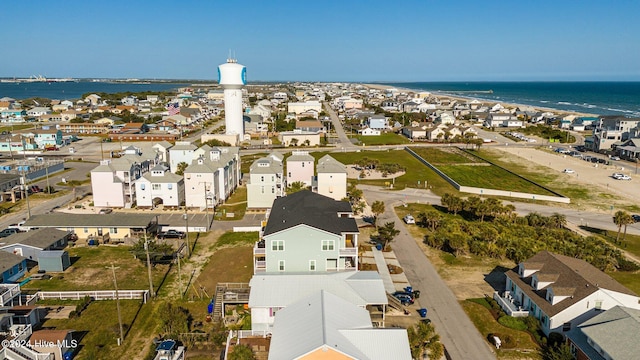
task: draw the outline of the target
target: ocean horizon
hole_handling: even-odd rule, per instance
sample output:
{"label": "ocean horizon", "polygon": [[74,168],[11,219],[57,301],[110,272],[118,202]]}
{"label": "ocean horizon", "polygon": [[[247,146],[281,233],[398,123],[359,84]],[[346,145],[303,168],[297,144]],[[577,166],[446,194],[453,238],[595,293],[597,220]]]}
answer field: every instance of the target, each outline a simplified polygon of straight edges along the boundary
{"label": "ocean horizon", "polygon": [[520,104],[554,109],[571,112],[588,113],[598,115],[616,115],[630,117],[640,117],[640,81],[619,82],[615,81],[534,81],[525,82],[519,81],[501,81],[499,82],[375,82],[378,84],[410,89],[433,92],[434,94],[449,95],[474,99],[482,101]]}

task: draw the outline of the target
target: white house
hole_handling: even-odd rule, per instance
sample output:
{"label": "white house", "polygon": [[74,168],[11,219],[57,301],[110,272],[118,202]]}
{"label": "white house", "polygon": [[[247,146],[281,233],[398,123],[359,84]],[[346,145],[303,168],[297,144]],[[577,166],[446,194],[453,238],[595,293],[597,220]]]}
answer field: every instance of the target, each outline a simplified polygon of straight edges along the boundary
{"label": "white house", "polygon": [[198,147],[187,141],[177,141],[173,147],[169,148],[169,160],[170,168],[171,172],[175,173],[178,169],[178,164],[182,163],[191,164],[195,157],[195,151]]}
{"label": "white house", "polygon": [[490,128],[499,127],[522,127],[524,124],[522,120],[520,120],[515,116],[511,114],[507,113],[489,113],[486,118],[484,124],[485,127],[492,127]]}
{"label": "white house", "polygon": [[377,129],[372,129],[368,127],[365,128],[357,131],[359,134],[363,136],[379,136],[381,133],[381,131]]}
{"label": "white house", "polygon": [[324,156],[318,160],[316,183],[317,193],[331,198],[335,200],[341,200],[346,197],[347,191],[347,173],[345,165],[339,162],[329,155]]}
{"label": "white house", "polygon": [[312,184],[315,172],[315,159],[306,151],[293,151],[291,156],[286,159],[286,166],[287,176],[286,180],[288,186],[295,182],[301,182],[305,184],[305,186],[311,186]]}
{"label": "white house", "polygon": [[139,179],[156,162],[152,159],[146,158],[142,156],[132,155],[126,155],[119,158],[104,160],[101,161],[99,166],[90,171],[94,207],[111,207],[130,208],[136,200],[136,192],[135,181]]}
{"label": "white house", "polygon": [[184,182],[183,177],[169,172],[167,167],[159,164],[154,167],[135,182],[136,192],[136,201],[138,207],[146,207],[153,208],[159,205],[167,207],[176,207],[181,206],[184,200]]}
{"label": "white house", "polygon": [[[233,192],[239,184],[241,175],[240,170],[240,161],[239,148],[233,147],[222,147],[210,148],[206,145],[197,150],[198,156],[184,171],[185,193],[185,203],[187,207],[212,208],[217,204],[224,202]],[[199,152],[204,148],[208,148],[204,154]]]}
{"label": "white house", "polygon": [[389,359],[408,360],[412,359],[407,330],[399,328],[379,328],[373,326],[368,311],[328,291],[321,290],[302,298],[277,313],[268,354],[270,359],[358,359],[385,360]]}
{"label": "white house", "polygon": [[385,114],[377,114],[369,117],[368,122],[368,127],[372,129],[379,130],[384,130],[389,128],[389,126],[388,119],[383,115]]}
{"label": "white house", "polygon": [[322,104],[318,101],[308,101],[304,102],[289,102],[287,108],[288,113],[300,114],[306,112],[310,110],[314,110],[318,113],[322,111]]}
{"label": "white house", "polygon": [[299,130],[289,131],[279,133],[279,139],[284,146],[316,146],[320,145],[320,138],[321,134],[319,132],[315,132]]}
{"label": "white house", "polygon": [[[253,276],[250,282],[251,291],[249,299],[249,305],[251,312],[252,330],[272,332],[276,313],[304,298],[320,291],[326,291],[342,298],[351,304],[363,309],[370,308],[377,306],[385,307],[388,302],[382,280],[376,271],[355,271],[353,272],[315,273],[301,274],[257,274]],[[380,323],[384,320],[379,318]]]}
{"label": "white house", "polygon": [[640,310],[640,298],[634,293],[603,272],[582,260],[545,251],[542,251],[521,263],[515,268],[506,272],[506,291],[502,295],[495,293],[494,297],[506,312],[515,316],[524,316],[531,315],[540,320],[542,331],[547,335],[552,332],[568,331],[581,323],[603,311],[618,305]]}
{"label": "white house", "polygon": [[274,153],[266,157],[261,158],[255,161],[250,167],[249,182],[247,185],[247,208],[271,208],[272,204],[275,199],[284,195],[284,189],[285,183],[283,171],[283,160],[280,155]]}

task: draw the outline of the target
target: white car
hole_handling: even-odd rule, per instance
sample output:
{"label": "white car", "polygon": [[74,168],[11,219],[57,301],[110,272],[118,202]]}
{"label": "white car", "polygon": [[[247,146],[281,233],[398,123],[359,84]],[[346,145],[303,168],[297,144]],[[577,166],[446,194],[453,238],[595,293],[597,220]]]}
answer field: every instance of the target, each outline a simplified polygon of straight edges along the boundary
{"label": "white car", "polygon": [[618,180],[631,180],[632,178],[630,176],[626,175],[622,175],[618,177],[615,178]]}
{"label": "white car", "polygon": [[415,220],[413,216],[411,215],[406,215],[403,219],[406,224],[415,224]]}
{"label": "white car", "polygon": [[563,170],[563,173],[570,174],[572,174],[576,172],[573,169],[567,168]]}
{"label": "white car", "polygon": [[610,159],[614,161],[616,161],[620,160],[620,157],[616,156],[612,156]]}

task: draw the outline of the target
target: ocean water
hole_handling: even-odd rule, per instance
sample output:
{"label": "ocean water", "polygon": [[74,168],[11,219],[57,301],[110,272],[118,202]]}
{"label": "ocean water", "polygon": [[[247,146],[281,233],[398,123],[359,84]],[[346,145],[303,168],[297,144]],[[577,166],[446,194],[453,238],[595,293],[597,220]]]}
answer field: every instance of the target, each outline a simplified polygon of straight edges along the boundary
{"label": "ocean water", "polygon": [[167,83],[127,83],[80,81],[78,82],[33,82],[11,83],[0,83],[0,98],[5,97],[9,97],[19,100],[34,97],[38,97],[61,100],[72,100],[81,98],[82,94],[93,92],[115,93],[131,91],[132,92],[155,91],[169,91],[183,87],[191,86],[189,84]]}
{"label": "ocean water", "polygon": [[385,85],[420,90],[490,101],[521,104],[562,110],[600,115],[617,115],[631,117],[640,117],[640,82],[432,82],[408,82],[406,83],[382,83]]}

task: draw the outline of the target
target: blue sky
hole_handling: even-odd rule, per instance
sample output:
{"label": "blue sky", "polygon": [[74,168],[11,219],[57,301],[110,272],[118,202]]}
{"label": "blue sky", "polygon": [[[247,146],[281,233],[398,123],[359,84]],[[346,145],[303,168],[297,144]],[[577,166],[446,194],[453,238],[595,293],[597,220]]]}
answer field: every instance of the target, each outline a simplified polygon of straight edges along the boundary
{"label": "blue sky", "polygon": [[640,80],[640,1],[568,1],[444,1],[440,0],[400,1],[223,1],[211,0],[157,1],[41,1],[13,1],[4,9],[0,29],[4,44],[0,63],[0,77],[26,76],[40,74],[49,77],[168,78],[195,79],[217,79],[216,66],[225,61],[231,48],[240,63],[246,65],[248,81],[453,81]]}

